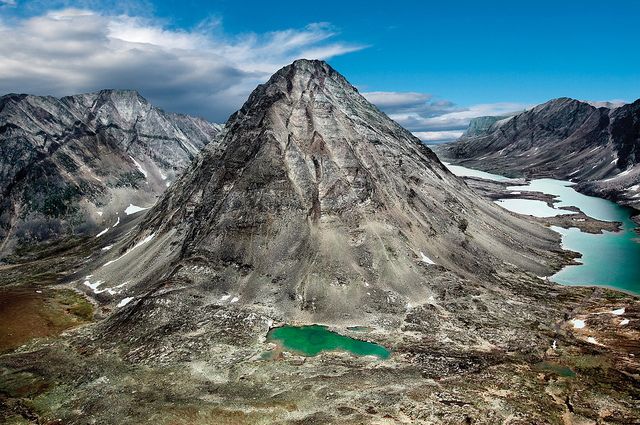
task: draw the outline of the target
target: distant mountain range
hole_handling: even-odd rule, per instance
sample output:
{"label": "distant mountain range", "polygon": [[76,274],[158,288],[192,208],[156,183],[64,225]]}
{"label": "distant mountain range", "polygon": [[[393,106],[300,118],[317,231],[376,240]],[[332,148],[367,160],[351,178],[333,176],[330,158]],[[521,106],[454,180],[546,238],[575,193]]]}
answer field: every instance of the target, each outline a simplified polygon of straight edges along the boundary
{"label": "distant mountain range", "polygon": [[153,205],[156,199],[207,143],[215,138],[222,127],[199,118],[165,112],[153,106],[135,91],[104,90],[99,92],[58,98],[16,94],[0,96],[0,189],[2,196],[0,203],[0,257],[19,244],[51,239],[72,234],[96,234],[114,225],[128,214]]}
{"label": "distant mountain range", "polygon": [[533,178],[546,177],[569,180],[579,183],[576,187],[579,191],[604,197],[640,209],[640,106],[640,100],[620,106],[612,104],[596,107],[590,103],[567,98],[558,98],[511,117],[482,118],[472,121],[468,131],[456,142],[433,147],[443,159],[473,168],[514,177],[521,176]]}

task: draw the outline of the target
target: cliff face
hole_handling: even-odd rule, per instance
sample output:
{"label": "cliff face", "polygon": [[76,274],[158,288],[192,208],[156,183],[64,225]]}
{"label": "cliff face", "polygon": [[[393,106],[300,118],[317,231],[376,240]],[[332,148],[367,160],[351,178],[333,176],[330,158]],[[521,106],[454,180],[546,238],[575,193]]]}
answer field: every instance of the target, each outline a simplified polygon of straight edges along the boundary
{"label": "cliff face", "polygon": [[99,92],[59,98],[10,94],[0,98],[0,189],[2,196],[0,207],[0,256],[17,245],[51,239],[72,234],[87,234],[98,233],[126,216],[125,209],[131,204],[148,208],[206,144],[215,138],[221,127],[198,118],[166,113],[152,106],[135,91],[104,90]]}
{"label": "cliff face", "polygon": [[496,122],[510,118],[507,116],[484,116],[475,118],[470,121],[469,126],[463,135],[468,137],[483,134],[493,126]]}
{"label": "cliff face", "polygon": [[588,103],[566,98],[560,98],[546,103],[512,117],[495,122],[484,131],[475,131],[465,134],[456,142],[435,148],[442,157],[454,162],[487,171],[492,171],[511,176],[550,177],[578,182],[577,190],[609,198],[631,206],[640,207],[640,172],[638,150],[640,139],[640,101],[618,107],[596,107]]}

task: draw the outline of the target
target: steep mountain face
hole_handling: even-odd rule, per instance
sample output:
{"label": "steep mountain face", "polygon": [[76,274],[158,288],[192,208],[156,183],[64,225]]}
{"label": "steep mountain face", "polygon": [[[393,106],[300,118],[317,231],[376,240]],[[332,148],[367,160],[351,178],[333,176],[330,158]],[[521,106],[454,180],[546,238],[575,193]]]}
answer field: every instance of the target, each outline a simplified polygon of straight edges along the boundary
{"label": "steep mountain face", "polygon": [[[547,260],[557,236],[547,229],[520,219],[473,193],[462,180],[450,173],[427,147],[364,99],[346,80],[324,62],[300,60],[278,71],[267,83],[256,88],[242,108],[229,119],[221,143],[208,146],[193,168],[181,177],[146,216],[136,235],[103,258],[104,266],[92,271],[87,287],[99,281],[101,294],[128,281],[125,292],[132,298],[167,292],[179,306],[191,292],[204,306],[230,300],[267,311],[270,316],[291,320],[335,322],[355,317],[378,321],[380,312],[397,316],[412,304],[423,303],[438,292],[451,273],[472,277],[491,276],[513,264],[542,275],[550,270]],[[141,302],[138,311],[144,315],[150,307]],[[189,310],[205,311],[190,305]]]}
{"label": "steep mountain face", "polygon": [[198,118],[164,112],[152,106],[135,91],[104,90],[99,92],[59,98],[10,94],[0,98],[0,189],[2,196],[0,207],[0,254],[8,252],[17,244],[45,240],[65,235],[97,233],[113,225],[126,215],[125,211],[130,204],[148,208],[206,144],[213,140],[220,130],[219,126]]}
{"label": "steep mountain face", "polygon": [[508,116],[485,116],[472,119],[469,124],[468,128],[465,133],[466,136],[473,136],[486,133],[489,128],[497,122],[504,119],[509,118]]}
{"label": "steep mountain face", "polygon": [[640,145],[640,101],[618,107],[596,107],[588,103],[566,98],[560,98],[546,103],[512,117],[496,121],[484,131],[470,130],[456,142],[434,148],[440,156],[451,161],[487,171],[492,171],[511,176],[546,177],[572,180],[579,183],[578,190],[617,200],[622,203],[640,208],[640,173],[638,149]]}

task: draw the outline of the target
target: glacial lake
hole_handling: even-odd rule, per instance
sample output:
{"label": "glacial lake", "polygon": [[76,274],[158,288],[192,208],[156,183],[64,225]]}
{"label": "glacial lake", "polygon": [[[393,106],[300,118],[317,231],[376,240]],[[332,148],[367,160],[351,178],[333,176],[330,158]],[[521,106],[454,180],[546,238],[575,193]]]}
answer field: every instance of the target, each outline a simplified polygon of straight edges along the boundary
{"label": "glacial lake", "polygon": [[572,211],[549,207],[546,202],[538,200],[522,199],[508,198],[510,199],[501,199],[494,202],[507,210],[521,214],[530,215],[537,217],[552,217],[567,214],[576,214]]}
{"label": "glacial lake", "polygon": [[267,335],[267,340],[278,343],[283,349],[297,353],[306,356],[315,356],[324,351],[343,351],[348,352],[357,356],[375,356],[382,359],[388,358],[391,353],[384,347],[380,345],[348,337],[328,330],[327,327],[319,325],[312,325],[308,326],[285,326],[271,329]]}
{"label": "glacial lake", "polygon": [[[634,210],[601,198],[584,195],[574,190],[571,182],[552,179],[537,179],[529,182],[529,184],[507,187],[513,192],[536,191],[554,195],[559,202],[554,204],[556,211],[562,211],[560,207],[576,206],[588,216],[605,221],[616,221],[622,223],[621,231],[615,232],[604,231],[603,234],[591,234],[583,232],[576,228],[566,229],[554,226],[550,228],[561,234],[563,248],[581,253],[582,257],[577,260],[582,264],[566,266],[550,278],[554,282],[567,285],[593,285],[610,287],[640,295],[640,235],[634,231],[637,226],[630,218]],[[471,175],[474,170],[459,166],[452,167],[448,166],[453,173],[460,176]],[[544,206],[534,205],[545,210],[530,209],[521,213],[534,215],[550,213],[545,202]],[[483,173],[490,175],[492,180],[506,181],[505,177],[488,173]],[[464,173],[460,173],[460,169],[464,169]],[[529,207],[535,206],[528,203]]]}
{"label": "glacial lake", "polygon": [[462,177],[475,177],[484,179],[488,180],[499,181],[508,181],[513,180],[503,176],[482,171],[478,170],[471,169],[466,167],[450,164],[446,162],[442,162],[451,172],[457,176]]}

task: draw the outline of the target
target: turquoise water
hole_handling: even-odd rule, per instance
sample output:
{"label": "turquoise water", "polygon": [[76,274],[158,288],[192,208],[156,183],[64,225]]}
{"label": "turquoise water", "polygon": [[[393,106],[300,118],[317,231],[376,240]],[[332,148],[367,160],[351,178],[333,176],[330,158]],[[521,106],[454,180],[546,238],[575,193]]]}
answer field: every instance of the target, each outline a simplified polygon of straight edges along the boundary
{"label": "turquoise water", "polygon": [[560,202],[553,204],[557,207],[574,206],[579,207],[586,215],[600,220],[609,221],[619,221],[628,220],[632,211],[613,202],[601,198],[585,195],[578,192],[573,189],[574,184],[570,182],[552,179],[537,179],[531,181],[529,185],[513,186],[506,188],[512,191],[537,191],[557,196],[557,198]]}
{"label": "turquoise water", "polygon": [[574,211],[560,209],[549,207],[546,202],[538,200],[520,199],[508,198],[510,199],[501,199],[495,202],[507,210],[522,214],[538,217],[552,217],[567,214],[575,214]]}
{"label": "turquoise water", "polygon": [[596,285],[612,287],[629,292],[640,293],[640,236],[634,230],[637,226],[630,218],[633,210],[604,199],[585,195],[575,191],[570,182],[551,179],[532,180],[530,185],[509,187],[510,190],[529,191],[539,191],[557,196],[560,201],[556,206],[578,206],[586,215],[600,220],[622,222],[622,229],[618,232],[605,232],[601,234],[589,234],[574,228],[566,229],[553,226],[552,229],[562,235],[563,248],[581,253],[580,265],[567,266],[550,278],[554,281],[569,285]]}
{"label": "turquoise water", "polygon": [[464,177],[473,177],[482,178],[487,180],[500,181],[510,181],[511,179],[503,176],[482,171],[468,168],[462,166],[454,165],[444,162],[443,162],[450,171],[457,176]]}
{"label": "turquoise water", "polygon": [[363,356],[372,355],[384,359],[390,357],[390,351],[384,347],[376,344],[356,339],[350,338],[328,330],[325,326],[317,325],[312,325],[308,326],[286,326],[275,328],[270,330],[267,336],[267,340],[277,342],[281,344],[283,348],[307,356],[315,356],[324,351],[345,351],[358,356]]}
{"label": "turquoise water", "polygon": [[[507,187],[512,191],[537,191],[553,195],[560,201],[553,206],[557,207],[576,206],[589,216],[604,221],[614,221],[622,223],[621,231],[592,234],[582,232],[576,228],[565,229],[555,226],[551,228],[562,235],[563,248],[581,253],[580,264],[567,266],[551,277],[552,281],[567,285],[593,285],[610,287],[640,295],[640,236],[634,230],[637,226],[630,218],[634,210],[604,199],[585,195],[575,191],[571,182],[549,179],[536,179],[525,185]],[[452,169],[455,174],[460,175]]]}

